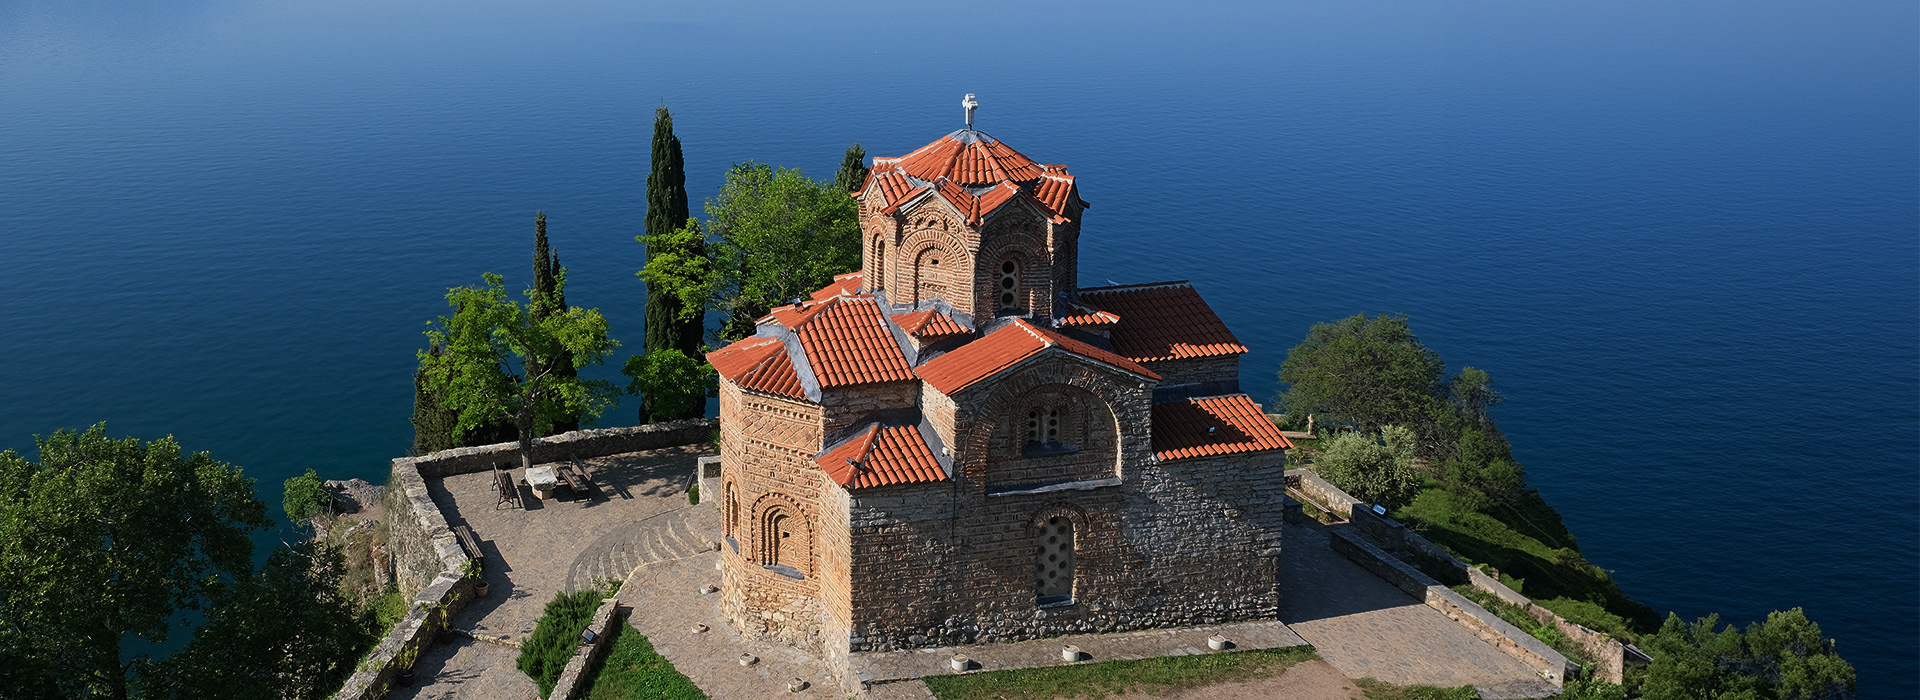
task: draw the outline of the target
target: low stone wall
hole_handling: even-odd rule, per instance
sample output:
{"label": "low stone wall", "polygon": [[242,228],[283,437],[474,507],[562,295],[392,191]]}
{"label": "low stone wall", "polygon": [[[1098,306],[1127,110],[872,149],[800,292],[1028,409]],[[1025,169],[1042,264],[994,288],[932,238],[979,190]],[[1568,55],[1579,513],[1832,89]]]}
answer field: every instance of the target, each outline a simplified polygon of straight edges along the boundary
{"label": "low stone wall", "polygon": [[1579,666],[1549,646],[1514,626],[1353,533],[1336,529],[1329,540],[1332,549],[1458,623],[1495,647],[1532,667],[1545,679],[1556,686],[1562,685],[1567,677],[1578,672]]}
{"label": "low stone wall", "polygon": [[590,620],[589,628],[594,634],[594,641],[578,647],[558,678],[549,700],[573,700],[583,687],[587,677],[587,670],[605,651],[612,638],[610,634],[620,622],[619,606],[617,598],[605,598]]}
{"label": "low stone wall", "polygon": [[[718,427],[718,419],[702,418],[626,427],[581,430],[535,439],[533,443],[533,462],[538,463],[562,461],[573,455],[588,458],[704,442]],[[508,442],[481,446],[456,448],[394,462],[408,461],[423,478],[442,478],[452,475],[486,471],[499,464],[508,463],[518,466],[518,442]]]}
{"label": "low stone wall", "polygon": [[1289,469],[1286,473],[1287,486],[1299,491],[1315,501],[1316,505],[1327,511],[1345,518],[1350,518],[1353,510],[1366,510],[1363,503],[1335,487],[1313,472],[1302,469]]}
{"label": "low stone wall", "polygon": [[1578,648],[1583,656],[1593,664],[1592,673],[1595,677],[1615,684],[1624,683],[1625,645],[1608,635],[1567,620],[1507,587],[1494,578],[1476,568],[1468,568],[1467,573],[1470,585],[1499,597],[1503,601],[1521,608],[1530,616],[1541,623],[1553,625],[1567,640]]}

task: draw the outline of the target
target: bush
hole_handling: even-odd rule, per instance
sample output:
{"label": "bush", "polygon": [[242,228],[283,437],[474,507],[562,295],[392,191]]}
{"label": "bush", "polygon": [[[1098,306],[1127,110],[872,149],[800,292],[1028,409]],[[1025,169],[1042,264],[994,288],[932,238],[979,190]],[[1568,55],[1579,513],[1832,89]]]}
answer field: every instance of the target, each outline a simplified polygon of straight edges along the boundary
{"label": "bush", "polygon": [[699,483],[689,484],[688,493],[688,498],[690,505],[697,505],[700,501]]}
{"label": "bush", "polygon": [[284,485],[283,506],[292,524],[301,524],[314,515],[324,512],[330,512],[332,505],[332,495],[313,469],[308,469],[304,474],[286,480]]}
{"label": "bush", "polygon": [[1359,499],[1393,508],[1397,508],[1410,502],[1419,490],[1421,479],[1409,459],[1394,452],[1371,436],[1349,432],[1336,435],[1323,443],[1323,450],[1316,462],[1315,471],[1336,487]]}
{"label": "bush", "polygon": [[535,680],[543,697],[550,694],[557,679],[577,648],[583,641],[581,633],[589,623],[605,592],[596,588],[572,593],[560,592],[547,604],[534,632],[524,641],[516,664],[519,669]]}
{"label": "bush", "polygon": [[1536,604],[1551,611],[1569,621],[1629,643],[1634,642],[1637,638],[1626,619],[1608,611],[1602,606],[1595,603],[1560,597],[1546,600],[1535,600]]}

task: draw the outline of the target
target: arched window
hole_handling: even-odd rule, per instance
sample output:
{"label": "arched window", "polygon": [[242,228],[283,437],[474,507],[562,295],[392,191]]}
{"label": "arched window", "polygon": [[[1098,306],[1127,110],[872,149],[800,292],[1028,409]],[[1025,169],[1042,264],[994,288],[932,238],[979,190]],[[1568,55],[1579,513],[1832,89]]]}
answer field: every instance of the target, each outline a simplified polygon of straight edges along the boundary
{"label": "arched window", "polygon": [[1072,521],[1064,515],[1054,515],[1041,524],[1036,541],[1036,603],[1041,606],[1068,604],[1072,602],[1074,589],[1075,565],[1075,533]]}
{"label": "arched window", "polygon": [[768,549],[768,555],[766,563],[770,565],[791,565],[794,559],[791,553],[791,546],[792,534],[790,525],[791,517],[783,513],[777,513],[770,519],[768,533],[772,541]]}
{"label": "arched window", "polygon": [[1056,406],[1047,408],[1036,408],[1029,411],[1027,418],[1027,442],[1037,444],[1059,443],[1060,439],[1060,411]]}
{"label": "arched window", "polygon": [[998,289],[999,307],[1002,311],[1010,311],[1019,309],[1018,301],[1020,296],[1019,274],[1019,264],[1014,259],[1007,259],[1001,264]]}

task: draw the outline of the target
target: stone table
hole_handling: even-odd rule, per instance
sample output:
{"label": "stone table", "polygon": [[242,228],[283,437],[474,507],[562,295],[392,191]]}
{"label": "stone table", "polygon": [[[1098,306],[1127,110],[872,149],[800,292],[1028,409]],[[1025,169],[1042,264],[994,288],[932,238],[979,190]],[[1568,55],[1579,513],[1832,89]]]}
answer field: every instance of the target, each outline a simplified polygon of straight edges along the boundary
{"label": "stone table", "polygon": [[536,496],[544,500],[553,498],[558,481],[556,470],[552,466],[528,467],[525,472],[527,482],[534,491]]}

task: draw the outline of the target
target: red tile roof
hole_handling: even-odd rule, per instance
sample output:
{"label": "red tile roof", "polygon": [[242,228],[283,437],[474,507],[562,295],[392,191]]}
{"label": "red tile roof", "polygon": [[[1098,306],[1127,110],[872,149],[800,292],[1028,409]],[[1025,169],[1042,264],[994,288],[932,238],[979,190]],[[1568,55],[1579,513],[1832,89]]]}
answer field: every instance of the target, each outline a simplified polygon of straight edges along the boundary
{"label": "red tile roof", "polygon": [[1137,361],[1148,361],[1244,354],[1248,351],[1192,287],[1185,281],[1164,283],[1081,289],[1078,295],[1080,303],[1117,314],[1120,318],[1110,334],[1116,353]]}
{"label": "red tile roof", "polygon": [[1064,166],[1039,164],[984,133],[963,129],[937,140],[905,156],[894,158],[875,158],[867,180],[857,197],[877,196],[877,201],[868,202],[888,214],[929,191],[935,191],[963,214],[971,224],[977,225],[988,215],[1016,197],[1024,196],[1045,210],[1054,221],[1064,223],[1071,207],[1089,205],[1078,197],[1074,179]]}
{"label": "red tile roof", "polygon": [[800,399],[806,398],[795,369],[787,353],[783,342],[775,338],[751,337],[734,343],[706,355],[707,359],[721,376],[747,389]]}
{"label": "red tile roof", "polygon": [[1264,451],[1294,447],[1279,429],[1246,394],[1235,394],[1154,405],[1152,413],[1152,443],[1157,456],[1164,461],[1222,454]]}
{"label": "red tile roof", "polygon": [[936,309],[928,309],[923,311],[897,315],[893,319],[905,331],[911,335],[921,338],[947,337],[957,335],[970,334],[972,331]]}
{"label": "red tile roof", "polygon": [[863,272],[856,271],[835,276],[832,283],[811,294],[811,299],[817,301],[836,296],[842,296],[858,294],[863,283]]}
{"label": "red tile roof", "polygon": [[912,426],[883,427],[875,425],[822,453],[815,461],[841,487],[851,489],[897,484],[936,482],[947,478],[922,435]]}
{"label": "red tile roof", "polygon": [[1117,324],[1120,320],[1119,316],[1110,312],[1094,309],[1081,304],[1068,302],[1063,309],[1067,314],[1057,320],[1063,325],[1081,327],[1102,327]]}
{"label": "red tile roof", "polygon": [[819,301],[781,307],[762,320],[773,322],[791,329],[799,341],[821,388],[867,383],[912,380],[914,376],[905,356],[888,327],[875,299],[870,296],[835,296]]}
{"label": "red tile roof", "polygon": [[977,340],[922,364],[915,372],[936,389],[950,395],[1016,364],[1048,348],[1054,347],[1118,367],[1126,371],[1157,380],[1160,376],[1123,357],[1088,344],[1032,325],[1023,320],[1015,320]]}

